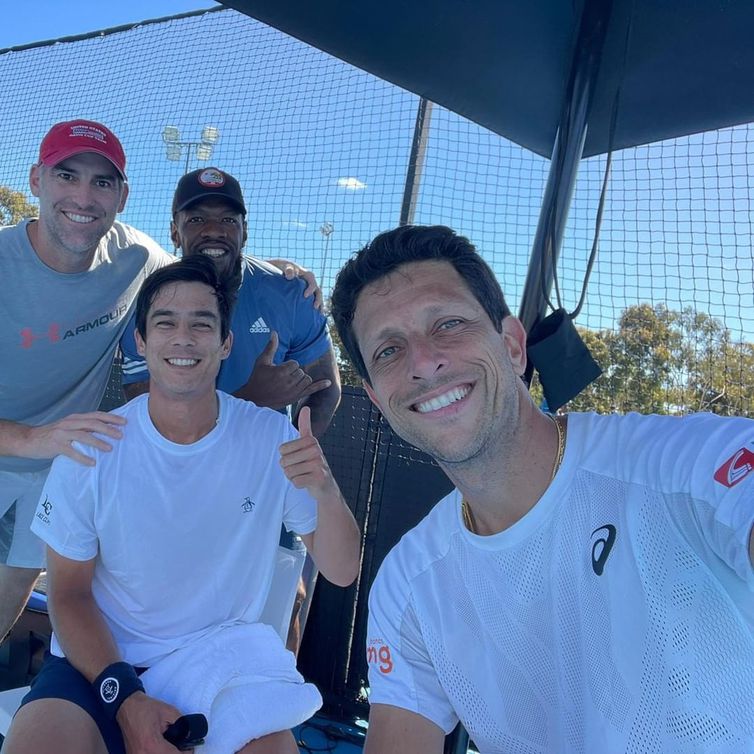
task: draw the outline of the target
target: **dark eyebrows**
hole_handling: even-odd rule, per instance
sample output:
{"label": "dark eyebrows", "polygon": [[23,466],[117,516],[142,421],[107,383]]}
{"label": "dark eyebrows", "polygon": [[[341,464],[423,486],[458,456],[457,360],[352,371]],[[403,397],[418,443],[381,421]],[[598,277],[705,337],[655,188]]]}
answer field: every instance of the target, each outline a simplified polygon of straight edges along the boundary
{"label": "dark eyebrows", "polygon": [[[197,310],[188,312],[189,316],[217,321],[219,319],[218,314],[210,310]],[[148,314],[150,320],[160,317],[174,317],[179,314],[173,310],[167,309],[156,309]]]}

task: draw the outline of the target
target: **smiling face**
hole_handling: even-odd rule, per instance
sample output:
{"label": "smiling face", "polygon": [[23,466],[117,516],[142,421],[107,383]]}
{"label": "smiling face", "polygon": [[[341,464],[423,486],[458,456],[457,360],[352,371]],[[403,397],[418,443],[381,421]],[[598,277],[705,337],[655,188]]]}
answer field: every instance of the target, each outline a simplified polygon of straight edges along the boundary
{"label": "smiling face", "polygon": [[222,197],[209,197],[192,204],[189,208],[177,212],[171,225],[171,237],[174,244],[182,249],[185,256],[200,254],[211,258],[220,274],[229,274],[237,268],[247,237],[246,223],[243,215],[233,203]]}
{"label": "smiling face", "polygon": [[123,209],[128,193],[128,188],[110,161],[98,154],[86,152],[69,157],[53,167],[37,164],[32,167],[30,175],[31,192],[39,199],[39,219],[29,227],[33,229],[32,241],[37,252],[47,264],[62,271],[80,271],[88,268],[100,240],[111,228],[118,212]]}
{"label": "smiling face", "polygon": [[221,334],[221,323],[215,294],[209,286],[199,282],[170,282],[160,289],[150,305],[146,320],[146,339],[136,330],[136,343],[139,354],[145,357],[150,374],[150,393],[175,398],[189,398],[194,399],[214,393],[216,379],[221,363],[229,354],[232,341],[231,333],[223,342]]}
{"label": "smiling face", "polygon": [[432,260],[405,264],[389,275],[365,287],[357,299],[353,329],[371,381],[365,387],[392,427],[399,435],[445,464],[463,463],[495,449],[515,436],[516,426],[526,392],[520,377],[525,367],[525,334],[518,320],[512,317],[504,318],[502,333],[497,332],[489,317],[450,263]]}

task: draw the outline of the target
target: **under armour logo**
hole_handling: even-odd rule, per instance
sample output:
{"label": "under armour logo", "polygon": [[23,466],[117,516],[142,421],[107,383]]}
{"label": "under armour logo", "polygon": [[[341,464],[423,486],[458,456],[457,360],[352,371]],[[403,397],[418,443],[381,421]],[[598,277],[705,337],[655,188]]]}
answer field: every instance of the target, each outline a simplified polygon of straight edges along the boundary
{"label": "under armour logo", "polygon": [[60,325],[53,323],[49,327],[47,333],[37,334],[33,332],[31,328],[24,328],[20,331],[21,339],[21,347],[25,349],[31,348],[35,340],[44,339],[48,339],[51,343],[55,343],[61,340],[60,331]]}
{"label": "under armour logo", "polygon": [[616,539],[616,527],[610,524],[599,527],[592,532],[591,537],[601,532],[604,532],[603,536],[597,538],[594,542],[592,546],[591,556],[592,560],[592,568],[596,575],[601,576]]}

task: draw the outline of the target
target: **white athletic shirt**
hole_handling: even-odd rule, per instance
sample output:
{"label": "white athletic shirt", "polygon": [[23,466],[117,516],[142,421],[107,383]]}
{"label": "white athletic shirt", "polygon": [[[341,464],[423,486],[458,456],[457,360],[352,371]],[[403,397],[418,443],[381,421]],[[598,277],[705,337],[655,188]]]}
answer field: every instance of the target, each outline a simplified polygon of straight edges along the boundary
{"label": "white athletic shirt", "polygon": [[[172,443],[158,432],[149,417],[147,395],[139,397],[113,412],[127,417],[123,440],[113,442],[109,454],[85,449],[96,458],[96,467],[86,467],[61,456],[55,460],[43,491],[32,528],[54,551],[69,559],[85,561],[96,557],[92,591],[125,661],[147,667],[173,650],[197,641],[226,625],[257,621],[269,590],[282,521],[288,529],[304,535],[317,528],[316,501],[304,490],[297,490],[286,478],[279,463],[279,445],[298,436],[286,416],[219,392],[220,410],[218,426],[191,446]],[[53,636],[53,654],[64,654]]]}
{"label": "white athletic shirt", "polygon": [[538,503],[516,524],[495,536],[481,537],[467,532],[460,518],[460,495],[454,490],[387,555],[371,590],[367,652],[370,665],[370,702],[402,707],[426,717],[448,733],[460,719],[483,754],[669,754],[754,752],[754,572],[747,551],[754,513],[754,421],[701,415],[684,417],[570,415],[565,455],[558,475]]}

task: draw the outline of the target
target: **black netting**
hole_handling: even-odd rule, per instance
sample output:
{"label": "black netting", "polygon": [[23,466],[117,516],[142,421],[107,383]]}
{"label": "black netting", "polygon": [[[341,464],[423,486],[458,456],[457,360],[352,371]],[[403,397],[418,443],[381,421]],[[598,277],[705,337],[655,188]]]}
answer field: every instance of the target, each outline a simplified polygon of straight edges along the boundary
{"label": "black netting", "polygon": [[[43,135],[55,121],[82,116],[103,121],[121,137],[127,152],[131,194],[122,219],[148,233],[169,249],[169,208],[174,187],[182,172],[200,165],[193,147],[185,149],[170,162],[161,136],[166,125],[177,126],[183,141],[198,141],[205,125],[216,127],[220,134],[209,162],[239,177],[249,204],[249,252],[265,257],[288,256],[314,269],[328,292],[343,260],[378,232],[398,224],[419,98],[232,10],[220,9],[73,41],[0,53],[0,105],[2,109],[0,184],[30,199],[27,176]],[[748,125],[621,151],[614,155],[598,256],[584,308],[577,322],[606,373],[572,404],[577,408],[679,412],[698,409],[751,414],[754,391],[754,349],[749,341],[754,319],[752,292],[752,191],[754,130]],[[415,222],[448,224],[475,241],[500,278],[513,309],[518,308],[549,166],[547,161],[436,105],[432,110]],[[434,480],[437,471],[409,449],[385,449],[386,436],[363,396],[347,401],[336,424],[339,435],[327,448],[362,522],[366,522],[369,553],[360,590],[364,591],[387,544],[434,500],[441,485],[426,485],[427,497],[405,511],[400,484],[406,459]],[[592,242],[605,156],[582,163],[557,270],[563,306],[576,307]],[[361,657],[349,668],[334,669],[331,684],[354,693],[363,669]],[[357,621],[357,640],[361,637],[365,607],[340,604],[344,622]],[[403,511],[388,527],[378,508],[391,495],[398,498],[389,509]],[[110,403],[121,400],[117,389],[107,395]]]}

